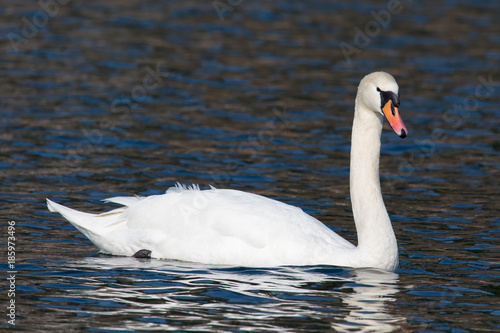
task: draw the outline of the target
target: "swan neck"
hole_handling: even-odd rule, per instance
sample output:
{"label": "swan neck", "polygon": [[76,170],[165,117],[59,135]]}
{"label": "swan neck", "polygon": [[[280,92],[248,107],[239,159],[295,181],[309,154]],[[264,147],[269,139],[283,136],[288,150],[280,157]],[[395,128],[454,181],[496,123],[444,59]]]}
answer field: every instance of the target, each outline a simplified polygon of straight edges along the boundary
{"label": "swan neck", "polygon": [[382,196],[379,175],[380,141],[383,119],[381,114],[367,109],[360,105],[357,98],[353,124],[351,148],[350,183],[351,201],[358,237],[358,246],[356,250],[369,252],[370,257],[386,258],[397,261],[397,246],[395,237],[389,217]]}

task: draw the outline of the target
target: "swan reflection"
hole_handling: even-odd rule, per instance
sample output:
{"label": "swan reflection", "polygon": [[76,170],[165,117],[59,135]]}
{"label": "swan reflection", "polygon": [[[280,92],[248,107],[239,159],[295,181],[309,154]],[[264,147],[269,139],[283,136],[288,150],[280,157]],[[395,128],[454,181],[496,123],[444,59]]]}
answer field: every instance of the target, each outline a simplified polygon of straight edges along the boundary
{"label": "swan reflection", "polygon": [[323,327],[342,332],[353,331],[367,331],[388,332],[398,330],[404,319],[393,313],[390,303],[398,291],[398,274],[372,269],[346,269],[326,266],[310,267],[247,268],[218,266],[159,260],[142,260],[126,257],[91,257],[75,263],[71,267],[83,271],[91,271],[95,274],[85,274],[85,285],[95,287],[90,290],[75,290],[82,298],[96,300],[95,304],[116,304],[112,307],[96,306],[86,309],[86,313],[122,316],[130,315],[143,320],[127,320],[127,329],[138,330],[154,325],[161,329],[179,329],[179,322],[194,330],[223,329],[238,322],[242,329],[263,329],[277,331],[291,329],[300,322],[302,328],[312,330]]}
{"label": "swan reflection", "polygon": [[390,311],[390,303],[396,300],[394,296],[398,291],[397,284],[399,280],[398,274],[390,272],[372,269],[357,269],[353,271],[353,282],[349,283],[345,283],[341,290],[353,290],[344,294],[343,301],[346,307],[350,312],[345,316],[344,321],[334,323],[333,326],[338,332],[347,332],[355,330],[358,332],[391,332],[397,330],[406,319],[398,316]]}

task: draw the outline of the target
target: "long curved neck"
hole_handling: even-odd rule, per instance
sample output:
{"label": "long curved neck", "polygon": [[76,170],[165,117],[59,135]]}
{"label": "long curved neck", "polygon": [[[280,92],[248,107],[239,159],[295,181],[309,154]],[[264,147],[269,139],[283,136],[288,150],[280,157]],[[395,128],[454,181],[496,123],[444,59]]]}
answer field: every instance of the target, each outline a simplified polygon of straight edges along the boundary
{"label": "long curved neck", "polygon": [[380,141],[383,119],[381,114],[365,109],[357,100],[352,132],[350,175],[350,189],[352,206],[358,237],[358,244],[357,251],[362,253],[364,257],[370,260],[386,262],[390,266],[392,261],[394,266],[397,266],[397,243],[387,211],[383,200],[380,186],[379,173]]}

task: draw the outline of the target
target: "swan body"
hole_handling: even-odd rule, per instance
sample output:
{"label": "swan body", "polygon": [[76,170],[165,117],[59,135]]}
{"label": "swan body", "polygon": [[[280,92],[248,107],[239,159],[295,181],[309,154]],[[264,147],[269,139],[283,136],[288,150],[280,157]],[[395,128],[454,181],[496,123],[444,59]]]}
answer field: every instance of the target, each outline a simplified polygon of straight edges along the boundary
{"label": "swan body", "polygon": [[405,137],[407,132],[398,112],[399,101],[398,86],[392,75],[382,72],[376,72],[368,75],[361,81],[356,99],[352,136],[350,184],[354,219],[358,235],[358,245],[354,246],[313,217],[305,213],[299,208],[258,195],[237,190],[212,188],[202,191],[195,185],[187,187],[180,184],[167,190],[165,194],[145,197],[114,197],[104,201],[122,205],[118,208],[101,214],[90,214],[74,210],[47,199],[49,211],[58,212],[96,245],[103,253],[126,256],[143,256],[215,264],[246,266],[313,265],[320,264],[355,267],[371,267],[392,270],[398,266],[398,253],[396,239],[382,197],[379,180],[380,138],[384,114],[398,136]]}

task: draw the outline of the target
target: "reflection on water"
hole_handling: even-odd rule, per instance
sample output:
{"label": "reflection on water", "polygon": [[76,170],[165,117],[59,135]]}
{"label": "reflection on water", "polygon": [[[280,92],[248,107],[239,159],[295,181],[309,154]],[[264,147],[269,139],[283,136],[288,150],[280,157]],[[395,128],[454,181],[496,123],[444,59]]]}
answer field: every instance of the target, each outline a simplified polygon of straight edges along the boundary
{"label": "reflection on water", "polygon": [[[141,331],[144,327],[167,330],[178,329],[180,325],[191,330],[209,331],[215,329],[230,329],[236,323],[241,330],[252,330],[258,321],[261,328],[271,331],[292,330],[294,326],[312,329],[316,327],[325,329],[330,328],[343,332],[352,330],[386,332],[393,331],[399,328],[404,319],[395,313],[390,304],[398,290],[398,274],[389,272],[367,269],[344,270],[339,268],[319,267],[284,267],[273,269],[218,267],[189,263],[102,256],[89,258],[67,265],[65,275],[70,275],[79,284],[84,284],[86,288],[75,288],[70,294],[44,297],[40,299],[50,308],[55,304],[68,304],[57,309],[61,316],[64,312],[75,314],[84,319],[88,316],[112,316],[118,318],[133,318],[124,324],[127,329]],[[114,323],[101,323],[99,328],[112,328]],[[61,290],[65,284],[60,282]]]}
{"label": "reflection on water", "polygon": [[[0,169],[2,176],[0,219],[1,244],[5,243],[7,221],[16,220],[16,312],[20,331],[123,330],[236,331],[242,328],[255,331],[450,331],[463,332],[498,331],[499,192],[500,19],[500,7],[495,1],[451,0],[438,6],[433,2],[403,1],[388,23],[378,27],[374,14],[388,10],[389,3],[367,0],[352,2],[307,1],[218,1],[231,5],[221,20],[211,1],[99,0],[59,2],[58,12],[44,17],[41,1],[5,1],[0,9]],[[356,239],[348,195],[349,155],[353,102],[358,81],[367,73],[382,69],[394,74],[400,86],[401,113],[411,135],[401,141],[387,130],[382,134],[381,172],[384,197],[399,243],[401,268],[395,273],[322,267],[263,269],[212,267],[165,261],[144,261],[104,256],[67,222],[46,210],[45,197],[85,211],[102,211],[101,199],[118,195],[158,195],[177,182],[243,189],[298,205],[355,243]],[[357,45],[359,51],[346,60],[339,43]],[[15,50],[10,40],[14,33],[24,38]],[[1,305],[8,297],[6,284],[0,284]],[[369,43],[356,33],[371,27]],[[26,26],[37,22],[30,34]]]}
{"label": "reflection on water", "polygon": [[345,284],[341,290],[352,289],[353,292],[347,293],[343,296],[343,301],[348,309],[352,309],[342,322],[332,324],[336,331],[343,332],[348,332],[354,329],[359,332],[390,332],[398,330],[405,319],[392,312],[393,308],[389,305],[396,300],[395,295],[398,291],[398,274],[394,273],[370,269],[357,269],[353,271],[354,277],[353,283]]}

